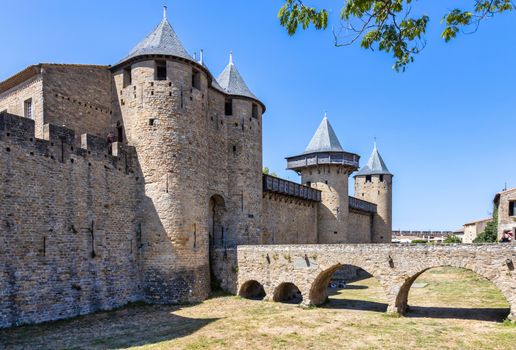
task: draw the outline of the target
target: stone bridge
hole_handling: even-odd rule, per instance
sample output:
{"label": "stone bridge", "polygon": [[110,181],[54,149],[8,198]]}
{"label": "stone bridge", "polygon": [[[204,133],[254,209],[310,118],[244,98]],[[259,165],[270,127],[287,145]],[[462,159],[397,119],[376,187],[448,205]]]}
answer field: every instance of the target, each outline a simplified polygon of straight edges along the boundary
{"label": "stone bridge", "polygon": [[516,322],[516,246],[507,244],[491,245],[416,245],[372,244],[346,245],[311,245],[239,246],[237,252],[238,271],[237,290],[240,296],[251,298],[265,298],[266,300],[281,301],[298,288],[301,293],[303,305],[320,305],[327,300],[327,288],[333,274],[344,265],[351,265],[359,267],[371,274],[379,281],[385,292],[389,312],[397,312],[403,314],[407,308],[408,294],[411,286],[418,276],[431,268],[447,266],[468,269],[492,282],[506,298],[511,308],[509,318]]}

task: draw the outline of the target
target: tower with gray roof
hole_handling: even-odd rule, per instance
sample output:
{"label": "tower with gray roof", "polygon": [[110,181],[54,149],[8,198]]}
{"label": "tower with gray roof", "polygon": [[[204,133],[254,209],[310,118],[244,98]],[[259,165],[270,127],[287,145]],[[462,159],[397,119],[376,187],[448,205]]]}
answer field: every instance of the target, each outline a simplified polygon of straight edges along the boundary
{"label": "tower with gray roof", "polygon": [[191,302],[206,299],[215,280],[213,272],[213,249],[243,243],[259,243],[262,197],[261,180],[261,117],[265,107],[249,89],[231,60],[217,81],[205,65],[203,54],[199,61],[191,56],[168,21],[165,7],[163,18],[157,27],[131,50],[129,54],[112,68],[120,113],[113,116],[124,128],[127,142],[136,148],[139,166],[145,182],[141,229],[143,241],[143,264],[142,273],[144,294],[149,302]]}
{"label": "tower with gray roof", "polygon": [[325,116],[304,152],[299,155],[287,158],[287,168],[296,172],[301,175],[301,183],[321,191],[321,201],[318,212],[318,243],[348,243],[349,211],[348,179],[351,173],[358,169],[360,157],[356,154],[344,151],[326,115]]}
{"label": "tower with gray roof", "polygon": [[359,170],[355,176],[355,196],[360,199],[377,204],[377,212],[374,218],[374,226],[372,242],[377,243],[390,243],[392,238],[392,185],[393,175],[389,170],[379,152],[375,141],[372,153],[367,163]]}

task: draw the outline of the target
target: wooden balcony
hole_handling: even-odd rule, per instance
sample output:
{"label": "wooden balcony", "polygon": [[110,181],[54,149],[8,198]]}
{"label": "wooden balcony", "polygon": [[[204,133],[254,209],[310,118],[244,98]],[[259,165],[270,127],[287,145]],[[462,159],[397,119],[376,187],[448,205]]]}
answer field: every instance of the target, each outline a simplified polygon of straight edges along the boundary
{"label": "wooden balcony", "polygon": [[321,202],[321,193],[320,191],[307,186],[301,185],[297,183],[286,180],[268,175],[263,174],[263,192],[271,192],[285,195],[295,197],[306,200],[310,201]]}
{"label": "wooden balcony", "polygon": [[371,213],[373,214],[377,212],[377,205],[373,203],[366,201],[350,196],[349,197],[349,205],[350,209],[353,209],[366,212]]}
{"label": "wooden balcony", "polygon": [[309,166],[324,165],[341,165],[351,167],[355,169],[359,169],[359,162],[360,156],[351,153],[345,152],[317,152],[319,153],[304,154],[299,156],[289,157],[287,159],[287,169],[296,170],[296,171]]}

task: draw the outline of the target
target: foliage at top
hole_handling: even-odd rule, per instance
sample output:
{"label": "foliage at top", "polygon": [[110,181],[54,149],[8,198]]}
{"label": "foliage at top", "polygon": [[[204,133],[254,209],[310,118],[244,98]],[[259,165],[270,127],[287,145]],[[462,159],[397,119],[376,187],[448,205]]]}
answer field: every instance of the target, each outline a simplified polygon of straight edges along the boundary
{"label": "foliage at top", "polygon": [[263,170],[263,174],[266,175],[270,175],[275,177],[279,177],[278,176],[275,172],[270,172],[269,168],[268,167],[264,167]]}
{"label": "foliage at top", "polygon": [[450,235],[445,238],[444,243],[451,244],[462,243],[462,239],[455,235]]}
{"label": "foliage at top", "polygon": [[[430,18],[426,15],[412,16],[411,11],[414,0],[346,0],[340,12],[340,29],[332,28],[336,46],[349,46],[359,41],[362,48],[387,52],[392,54],[395,61],[393,67],[396,71],[405,71],[407,65],[414,61],[414,56],[421,52],[426,44],[425,35]],[[444,15],[441,21],[445,26],[440,36],[447,42],[455,38],[461,30],[466,33],[472,33],[476,31],[483,20],[504,12],[514,11],[516,7],[512,0],[472,0],[472,8],[466,10],[454,8]],[[311,26],[318,30],[327,30],[329,11],[306,5],[304,0],[285,0],[284,4],[279,11],[278,15],[281,25],[285,27],[289,35],[294,35],[300,26],[304,31]]]}
{"label": "foliage at top", "polygon": [[497,242],[498,236],[498,208],[495,207],[493,213],[493,220],[487,223],[485,230],[476,237],[473,241],[473,243],[493,243]]}

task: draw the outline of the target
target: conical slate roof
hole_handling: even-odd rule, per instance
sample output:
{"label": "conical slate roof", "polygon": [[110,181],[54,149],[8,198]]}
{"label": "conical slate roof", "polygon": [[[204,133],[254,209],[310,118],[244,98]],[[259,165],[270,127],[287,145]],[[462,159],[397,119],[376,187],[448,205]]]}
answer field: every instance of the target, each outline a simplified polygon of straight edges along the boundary
{"label": "conical slate roof", "polygon": [[323,152],[344,152],[344,151],[334,131],[325,113],[325,115],[322,121],[310,142],[304,153],[306,154],[310,153]]}
{"label": "conical slate roof", "polygon": [[122,62],[137,56],[146,55],[168,55],[183,58],[195,62],[183,45],[167,19],[166,12],[166,6],[164,9],[164,15],[162,20],[155,30],[151,33],[142,41],[132,49],[130,53],[120,62]]}
{"label": "conical slate roof", "polygon": [[230,54],[230,61],[224,70],[217,79],[218,83],[223,90],[225,92],[231,95],[234,95],[248,97],[257,100],[257,98],[250,90],[241,76],[236,67],[233,63],[232,54]]}
{"label": "conical slate roof", "polygon": [[355,176],[380,175],[393,175],[389,171],[379,152],[375,143],[373,151],[369,159],[367,164],[361,168]]}

